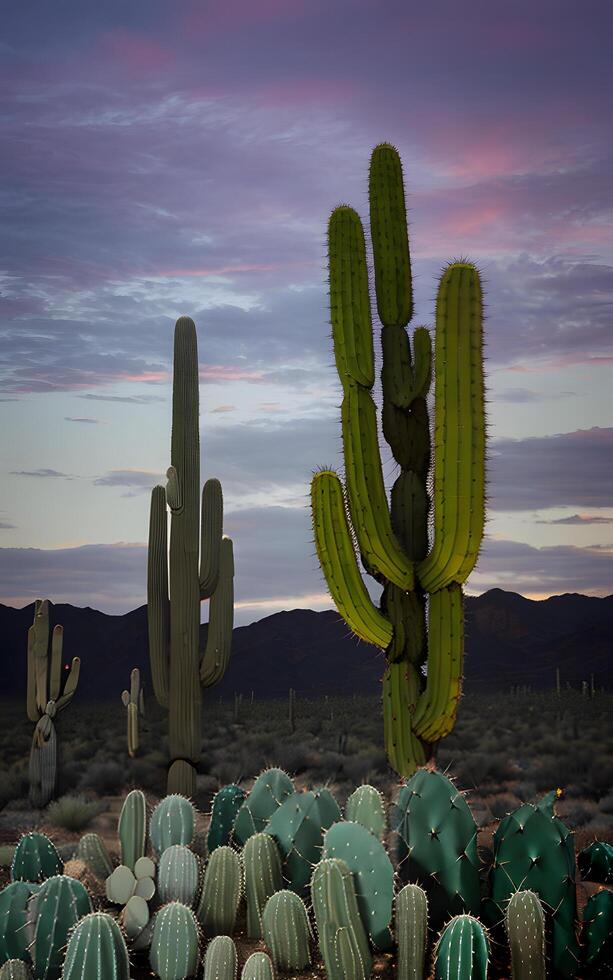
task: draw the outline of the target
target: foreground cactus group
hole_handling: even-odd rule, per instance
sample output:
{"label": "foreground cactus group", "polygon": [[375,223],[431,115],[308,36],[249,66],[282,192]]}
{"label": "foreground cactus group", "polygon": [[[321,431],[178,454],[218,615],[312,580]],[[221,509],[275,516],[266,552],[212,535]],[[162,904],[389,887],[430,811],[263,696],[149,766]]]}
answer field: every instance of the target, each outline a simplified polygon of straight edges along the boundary
{"label": "foreground cactus group", "polygon": [[[463,585],[476,562],[483,532],[485,489],[485,425],[482,338],[482,295],[479,274],[471,262],[453,262],[443,272],[437,296],[434,365],[435,389],[433,499],[429,499],[427,486],[431,465],[430,429],[427,402],[432,372],[432,345],[429,330],[419,325],[410,339],[406,328],[413,315],[413,295],[402,168],[395,148],[383,143],[372,152],[369,177],[370,221],[377,309],[382,326],[382,429],[400,471],[387,500],[379,447],[376,406],[371,395],[376,375],[365,237],[359,214],[345,205],[334,210],[329,221],[328,240],[331,317],[336,365],[343,390],[341,416],[345,471],[345,488],[334,471],[325,469],[313,477],[311,496],[316,549],[330,592],[341,615],[356,635],[386,652],[387,666],[383,682],[384,730],[389,762],[400,775],[408,776],[431,756],[433,744],[452,731],[461,690],[463,651]],[[362,566],[383,588],[379,608],[371,600],[357,562],[356,543]],[[429,545],[428,522],[433,519],[433,541]],[[428,661],[427,683],[421,668]]]}
{"label": "foreground cactus group", "polygon": [[[53,844],[40,832],[24,835],[14,853],[11,882],[0,894],[0,979],[29,977],[38,980],[103,980],[130,977],[132,966],[166,980],[203,976],[209,980],[233,980],[242,965],[242,980],[274,980],[275,975],[312,969],[318,953],[329,980],[367,980],[385,955],[393,959],[397,980],[485,980],[493,971],[510,970],[513,980],[573,979],[607,976],[613,929],[613,894],[605,890],[594,895],[583,914],[582,946],[577,943],[575,912],[566,896],[574,891],[574,858],[570,859],[570,836],[554,813],[552,798],[522,806],[501,821],[494,841],[494,862],[487,876],[476,859],[476,826],[465,800],[446,775],[423,768],[400,787],[390,812],[373,786],[363,786],[350,796],[343,814],[328,789],[297,790],[289,776],[275,768],[259,775],[248,793],[219,792],[216,802],[232,799],[235,816],[222,840],[217,833],[209,854],[199,815],[190,801],[176,793],[163,798],[150,814],[142,791],[134,790],[125,798],[119,821],[119,865],[94,833],[85,836],[76,850],[103,887],[92,897],[82,882],[70,876]],[[263,945],[241,964],[237,933]]]}

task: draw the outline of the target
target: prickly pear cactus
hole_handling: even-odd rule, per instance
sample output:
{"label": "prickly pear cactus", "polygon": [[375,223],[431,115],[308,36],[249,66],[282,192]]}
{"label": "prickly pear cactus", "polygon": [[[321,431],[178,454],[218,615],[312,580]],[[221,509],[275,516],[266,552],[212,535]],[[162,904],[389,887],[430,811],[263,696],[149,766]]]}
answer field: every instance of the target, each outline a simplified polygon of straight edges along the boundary
{"label": "prickly pear cactus", "polygon": [[443,931],[436,946],[434,957],[434,980],[487,980],[487,974],[489,958],[489,944],[486,932],[482,924],[475,918],[469,915],[463,914],[451,919]]}
{"label": "prickly pear cactus", "polygon": [[416,772],[401,789],[392,810],[391,825],[396,837],[397,870],[402,881],[419,883],[427,893],[432,928],[439,929],[450,916],[466,912],[478,916],[481,902],[479,873],[480,867],[477,849],[477,828],[471,812],[464,798],[451,781],[441,773],[435,770],[421,769]]}
{"label": "prickly pear cactus", "polygon": [[273,838],[263,832],[251,836],[245,845],[242,854],[247,911],[247,935],[251,938],[262,938],[262,913],[267,900],[276,892],[283,889],[282,863],[278,847]]}
{"label": "prickly pear cactus", "polygon": [[75,855],[76,859],[84,862],[92,873],[99,879],[105,879],[113,872],[113,864],[109,854],[103,841],[97,833],[87,833],[80,840]]}
{"label": "prickly pear cactus", "polygon": [[214,850],[206,866],[201,895],[197,911],[198,920],[206,936],[215,936],[232,933],[234,929],[241,892],[241,868],[239,855],[227,845],[222,845]]}
{"label": "prickly pear cactus", "polygon": [[582,878],[587,881],[596,882],[602,884],[613,884],[613,845],[606,842],[595,841],[579,852],[577,860],[578,868]]}
{"label": "prickly pear cactus", "polygon": [[310,947],[311,931],[307,911],[302,901],[294,891],[281,890],[270,897],[265,905],[262,917],[263,936],[274,963],[279,969],[294,972],[306,969],[311,961]]}
{"label": "prickly pear cactus", "polygon": [[38,980],[56,980],[60,977],[66,944],[70,932],[78,920],[92,911],[92,904],[88,893],[82,883],[75,879],[64,875],[57,875],[45,880],[38,891],[32,896],[28,908],[28,932],[31,937],[30,950],[34,972]]}
{"label": "prickly pear cactus", "polygon": [[[325,966],[328,980],[368,980],[372,967],[372,959],[366,931],[359,911],[353,876],[347,865],[341,859],[323,859],[314,869],[311,885],[311,897],[317,928],[319,947]],[[347,974],[345,970],[350,961],[352,971]]]}
{"label": "prickly pear cactus", "polygon": [[14,852],[11,869],[11,876],[13,881],[19,881],[40,882],[49,877],[61,874],[63,870],[63,863],[55,847],[49,838],[42,834],[35,832],[29,832],[21,837]]}
{"label": "prickly pear cactus", "polygon": [[296,792],[289,796],[274,813],[266,826],[265,830],[275,841],[283,858],[283,874],[290,888],[298,894],[303,894],[307,889],[312,873],[312,869],[320,858],[325,831],[341,818],[340,810],[335,800],[327,789],[319,789],[314,791],[304,792]]}
{"label": "prickly pear cactus", "polygon": [[240,809],[246,798],[246,792],[236,784],[230,784],[221,788],[215,795],[212,802],[211,818],[207,838],[208,852],[212,853],[218,846],[230,844],[235,820]]}
{"label": "prickly pear cactus", "polygon": [[511,957],[512,974],[513,980],[546,980],[545,945],[545,918],[541,903],[537,895],[529,890],[521,890],[513,894],[509,900],[505,915],[505,925]]}
{"label": "prickly pear cactus", "polygon": [[139,858],[145,855],[147,831],[147,806],[144,794],[141,790],[133,789],[126,797],[122,806],[118,826],[121,851],[121,863],[133,870],[136,862]]}
{"label": "prickly pear cactus", "polygon": [[235,945],[230,936],[221,935],[212,939],[207,947],[204,960],[204,980],[235,980],[237,972],[237,953]]}
{"label": "prickly pear cactus", "polygon": [[191,801],[178,794],[170,794],[161,800],[154,809],[151,817],[149,834],[155,853],[159,857],[170,846],[176,844],[190,845],[194,837],[195,815],[195,810]]}
{"label": "prickly pear cactus", "polygon": [[194,904],[198,893],[200,872],[197,858],[187,846],[178,844],[169,847],[163,851],[159,864],[157,886],[159,895],[162,902],[178,901],[190,907]]}
{"label": "prickly pear cactus", "polygon": [[489,913],[492,923],[503,918],[507,903],[514,892],[521,889],[530,889],[539,896],[551,925],[551,968],[560,978],[575,978],[579,961],[579,950],[575,933],[576,906],[575,871],[575,855],[572,835],[562,822],[539,805],[524,804],[500,821],[493,840],[494,859],[491,874],[491,903]]}
{"label": "prickly pear cactus", "polygon": [[255,952],[248,957],[243,968],[241,975],[241,980],[275,980],[274,968],[270,958],[265,952]]}
{"label": "prickly pear cactus", "polygon": [[179,902],[171,902],[160,909],[155,916],[149,955],[149,961],[152,969],[161,980],[184,980],[189,977],[193,977],[197,973],[199,961],[199,933],[197,921],[192,910]]}
{"label": "prickly pear cactus", "polygon": [[80,919],[71,934],[68,942],[61,976],[63,980],[102,980],[130,980],[130,967],[127,947],[119,925],[109,914],[94,911]]}
{"label": "prickly pear cactus", "polygon": [[364,826],[380,840],[383,840],[386,828],[386,819],[384,802],[380,792],[370,785],[365,784],[358,787],[348,798],[345,809],[345,820],[357,822]]}
{"label": "prickly pear cactus", "polygon": [[332,826],[324,836],[323,858],[341,858],[354,876],[359,910],[364,924],[373,944],[380,950],[387,950],[393,945],[390,926],[392,914],[394,870],[388,856],[381,842],[360,823],[341,821]]}
{"label": "prickly pear cactus", "polygon": [[32,895],[36,893],[40,886],[28,881],[14,881],[3,889],[0,893],[0,964],[13,959],[21,959],[29,962],[31,958],[29,948],[30,939],[26,931],[26,924],[28,920],[28,903]]}
{"label": "prickly pear cactus", "polygon": [[414,884],[406,884],[397,895],[395,902],[395,927],[398,950],[397,963],[397,980],[423,980],[425,973],[425,961],[427,941],[428,917],[427,896],[423,889]]}
{"label": "prickly pear cactus", "polygon": [[590,978],[600,978],[604,979],[611,976],[611,966],[613,962],[613,892],[603,890],[591,896],[584,909],[582,918],[583,926],[582,936],[583,942],[583,960],[586,976]]}
{"label": "prickly pear cactus", "polygon": [[239,845],[243,846],[251,835],[263,831],[273,814],[282,804],[287,797],[294,792],[294,785],[291,779],[283,770],[273,768],[264,771],[257,777],[251,790],[238,812],[234,824],[234,837]]}

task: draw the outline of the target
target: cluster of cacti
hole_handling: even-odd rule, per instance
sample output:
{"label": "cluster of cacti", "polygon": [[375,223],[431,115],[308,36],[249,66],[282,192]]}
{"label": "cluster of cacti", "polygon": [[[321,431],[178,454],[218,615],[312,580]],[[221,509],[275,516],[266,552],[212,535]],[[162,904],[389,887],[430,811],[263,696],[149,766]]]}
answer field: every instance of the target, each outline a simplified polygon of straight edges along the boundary
{"label": "cluster of cacti", "polygon": [[[382,430],[400,470],[388,504],[379,449],[376,407],[371,394],[375,379],[375,361],[364,231],[358,213],[344,205],[333,210],[328,229],[330,304],[336,366],[344,390],[341,414],[345,472],[345,489],[334,471],[324,470],[314,476],[311,492],[314,535],[319,560],[337,609],[357,636],[385,651],[388,664],[383,683],[384,732],[390,764],[405,777],[430,758],[433,744],[452,731],[461,690],[463,650],[463,585],[476,562],[483,533],[485,488],[485,426],[482,339],[482,297],[479,275],[472,263],[454,262],[443,273],[437,297],[434,372],[435,377],[433,540],[429,549],[428,532],[431,504],[426,490],[432,457],[427,402],[432,370],[431,338],[427,328],[416,327],[412,345],[405,329],[414,312],[402,169],[396,149],[384,143],[373,150],[370,167],[370,223],[377,308],[382,327]],[[358,564],[355,544],[365,571],[384,587],[379,608],[371,601]],[[420,669],[428,661],[427,683]]]}
{"label": "cluster of cacti", "polygon": [[131,672],[130,679],[130,689],[122,692],[121,698],[127,712],[127,735],[128,753],[130,757],[134,757],[138,750],[140,742],[139,733],[139,716],[144,717],[144,695],[140,680],[140,672],[138,668],[134,668]]}
{"label": "cluster of cacti", "polygon": [[[171,460],[166,488],[159,486],[152,491],[149,536],[147,602],[150,662],[155,695],[161,706],[168,709],[170,762],[167,787],[169,792],[193,796],[196,788],[196,766],[201,748],[201,710],[200,685],[211,686],[223,676],[230,655],[233,620],[233,542],[222,534],[223,520],[222,488],[218,480],[208,479],[204,485],[200,507],[199,375],[196,330],[191,318],[181,317],[175,326]],[[200,652],[200,603],[210,599],[208,631],[204,652]],[[171,515],[169,555],[167,541],[167,507]]]}
{"label": "cluster of cacti", "polygon": [[43,807],[53,798],[57,777],[57,737],[54,722],[56,716],[72,699],[77,687],[80,668],[80,658],[74,657],[69,671],[63,670],[62,660],[63,642],[63,627],[55,624],[49,646],[49,601],[36,599],[34,621],[28,632],[27,653],[27,713],[30,720],[36,724],[32,742],[29,764],[30,800],[33,807]]}
{"label": "cluster of cacti", "polygon": [[[95,834],[84,835],[76,851],[106,887],[107,911],[92,912],[92,902],[84,883],[66,875],[55,846],[42,833],[25,834],[13,852],[12,881],[0,894],[0,965],[5,977],[33,976],[37,980],[129,978],[129,955],[145,961],[160,980],[184,980],[202,969],[209,980],[235,980],[239,964],[233,938],[243,895],[246,900],[247,934],[267,947],[246,960],[240,980],[274,980],[276,971],[297,973],[313,962],[313,928],[328,980],[368,980],[377,954],[395,955],[397,980],[424,980],[430,967],[433,980],[486,980],[491,949],[500,967],[510,969],[513,980],[547,980],[546,952],[555,978],[606,978],[612,957],[613,893],[604,890],[592,896],[582,915],[583,950],[575,939],[574,868],[570,836],[554,813],[555,792],[536,805],[523,805],[502,820],[496,833],[488,899],[479,896],[474,823],[463,797],[443,774],[422,769],[400,787],[392,811],[394,868],[382,842],[387,813],[374,787],[364,785],[349,796],[343,816],[329,790],[296,791],[289,776],[278,769],[261,773],[248,794],[218,792],[225,842],[197,853],[196,810],[190,801],[174,793],[159,802],[149,818],[144,793],[134,789],[125,799],[118,825],[121,863],[115,867],[103,843]],[[601,871],[603,849],[592,846],[580,863],[596,877]],[[429,930],[440,932],[432,944]]]}

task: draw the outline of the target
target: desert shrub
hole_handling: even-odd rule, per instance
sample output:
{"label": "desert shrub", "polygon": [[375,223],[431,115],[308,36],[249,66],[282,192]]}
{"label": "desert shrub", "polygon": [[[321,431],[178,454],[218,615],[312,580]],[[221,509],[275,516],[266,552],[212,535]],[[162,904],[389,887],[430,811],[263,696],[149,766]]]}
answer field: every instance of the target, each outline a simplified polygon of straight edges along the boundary
{"label": "desert shrub", "polygon": [[46,820],[53,825],[72,831],[78,832],[88,827],[103,808],[97,801],[89,800],[81,795],[67,795],[51,803],[46,809]]}
{"label": "desert shrub", "polygon": [[599,812],[609,815],[613,815],[613,792],[611,792],[601,798],[598,805]]}
{"label": "desert shrub", "polygon": [[537,795],[537,791],[535,783],[526,781],[517,783],[514,791],[519,800],[524,803],[534,802]]}
{"label": "desert shrub", "polygon": [[28,780],[25,773],[14,770],[3,773],[0,778],[0,810],[4,808],[9,802],[26,797],[28,793]]}
{"label": "desert shrub", "polygon": [[494,818],[499,820],[517,808],[519,802],[516,797],[508,795],[498,795],[488,801],[490,810]]}
{"label": "desert shrub", "polygon": [[505,755],[501,753],[493,753],[479,752],[466,757],[459,761],[456,767],[456,773],[458,785],[463,788],[480,788],[484,785],[506,783],[512,776],[511,766]]}
{"label": "desert shrub", "polygon": [[294,775],[303,773],[307,770],[312,758],[312,753],[302,745],[288,742],[278,744],[275,756],[279,766],[287,771],[290,775]]}
{"label": "desert shrub", "polygon": [[101,795],[116,794],[122,790],[125,780],[125,768],[110,760],[108,761],[98,761],[91,764],[83,774],[79,784],[79,789],[92,789]]}
{"label": "desert shrub", "polygon": [[571,828],[584,826],[587,823],[595,816],[594,808],[580,802],[576,802],[566,806],[566,811],[563,817],[564,822]]}
{"label": "desert shrub", "polygon": [[14,845],[0,845],[0,867],[10,867],[12,863],[15,847]]}

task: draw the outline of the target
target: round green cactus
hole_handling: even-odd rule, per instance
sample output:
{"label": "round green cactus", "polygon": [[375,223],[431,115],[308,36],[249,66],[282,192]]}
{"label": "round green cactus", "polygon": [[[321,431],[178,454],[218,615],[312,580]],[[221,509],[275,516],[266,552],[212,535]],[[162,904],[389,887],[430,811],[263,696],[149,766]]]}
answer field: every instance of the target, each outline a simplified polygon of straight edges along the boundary
{"label": "round green cactus", "polygon": [[199,962],[199,933],[197,920],[191,909],[179,902],[171,902],[162,907],[155,915],[149,955],[150,966],[161,980],[183,980],[196,974]]}
{"label": "round green cactus", "polygon": [[198,919],[206,936],[213,936],[233,933],[241,893],[241,867],[239,855],[227,845],[222,845],[214,850],[210,857],[205,871],[201,895],[197,912]]}
{"label": "round green cactus", "polygon": [[80,919],[71,933],[67,947],[61,976],[62,980],[82,980],[86,977],[90,980],[130,980],[130,967],[127,947],[119,925],[109,914],[94,911]]}
{"label": "round green cactus", "polygon": [[188,845],[193,841],[195,822],[195,810],[191,801],[179,794],[170,794],[161,800],[154,809],[151,817],[149,834],[155,853],[159,857],[169,846],[178,844]]}
{"label": "round green cactus", "polygon": [[274,963],[279,969],[294,972],[305,969],[311,962],[310,944],[311,932],[307,911],[302,901],[295,892],[287,890],[281,890],[272,895],[266,903],[262,916],[263,936]]}
{"label": "round green cactus", "polygon": [[20,881],[39,882],[52,876],[61,874],[63,870],[63,863],[55,847],[49,838],[42,834],[35,832],[29,832],[21,837],[14,852],[11,869],[11,876],[13,881]]}

